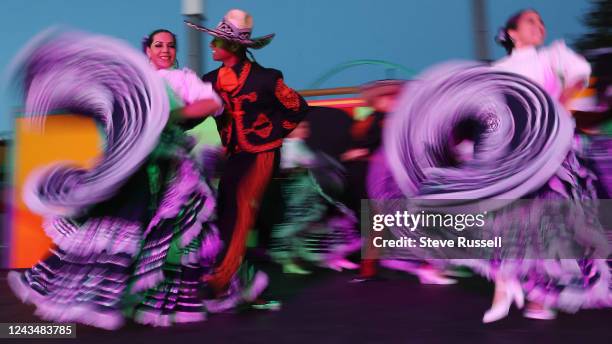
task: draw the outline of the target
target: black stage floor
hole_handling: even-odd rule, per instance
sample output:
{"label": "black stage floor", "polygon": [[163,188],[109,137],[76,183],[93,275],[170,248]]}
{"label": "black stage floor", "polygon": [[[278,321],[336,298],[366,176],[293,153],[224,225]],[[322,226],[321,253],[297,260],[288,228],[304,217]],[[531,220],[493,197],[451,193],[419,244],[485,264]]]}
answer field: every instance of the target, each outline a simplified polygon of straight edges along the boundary
{"label": "black stage floor", "polygon": [[[492,287],[485,281],[478,278],[463,279],[456,286],[423,286],[411,277],[393,272],[383,272],[385,280],[355,284],[347,282],[354,276],[351,272],[316,271],[315,275],[303,276],[283,275],[277,267],[266,266],[272,281],[268,294],[283,301],[283,309],[278,312],[249,310],[234,314],[211,315],[205,323],[180,325],[169,328],[152,328],[129,323],[118,331],[111,332],[77,324],[77,339],[28,339],[29,342],[48,343],[84,342],[89,343],[164,343],[175,344],[198,343],[410,343],[429,342],[454,343],[522,343],[526,342],[589,343],[612,343],[612,310],[582,311],[574,315],[561,314],[555,321],[541,321],[524,319],[518,310],[513,309],[509,317],[496,323],[485,325],[481,323],[481,318],[491,299]],[[20,303],[9,290],[6,281],[6,270],[0,273],[0,322],[40,322],[33,314],[34,308]],[[0,339],[0,343],[17,343],[15,339]]]}

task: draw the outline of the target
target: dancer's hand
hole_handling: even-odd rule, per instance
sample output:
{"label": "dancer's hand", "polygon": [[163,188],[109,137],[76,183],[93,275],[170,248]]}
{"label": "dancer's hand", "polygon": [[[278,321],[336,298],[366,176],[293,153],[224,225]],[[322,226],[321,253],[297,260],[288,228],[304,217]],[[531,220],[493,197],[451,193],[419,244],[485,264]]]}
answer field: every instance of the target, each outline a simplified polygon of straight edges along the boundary
{"label": "dancer's hand", "polygon": [[201,99],[190,104],[184,107],[176,109],[171,112],[171,117],[180,121],[182,119],[187,119],[202,118],[215,113],[222,107],[216,100],[212,99]]}

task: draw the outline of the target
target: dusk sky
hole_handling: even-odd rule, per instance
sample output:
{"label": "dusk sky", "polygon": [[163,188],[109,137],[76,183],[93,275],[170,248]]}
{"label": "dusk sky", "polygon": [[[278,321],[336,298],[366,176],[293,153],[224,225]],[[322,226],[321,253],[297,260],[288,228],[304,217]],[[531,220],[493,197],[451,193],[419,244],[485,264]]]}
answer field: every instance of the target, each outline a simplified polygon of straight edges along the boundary
{"label": "dusk sky", "polygon": [[[282,70],[288,84],[297,89],[309,88],[314,81],[342,63],[365,59],[381,60],[400,65],[417,72],[433,64],[450,59],[475,59],[470,0],[377,0],[313,0],[309,1],[243,0],[205,0],[206,25],[214,27],[226,11],[232,8],[243,8],[254,16],[254,36],[275,32],[277,36],[269,46],[254,54],[262,65]],[[60,25],[116,37],[127,41],[138,49],[142,37],[157,28],[166,28],[177,33],[179,48],[178,59],[183,65],[186,60],[186,27],[182,24],[181,0],[30,0],[2,0],[0,4],[0,20],[3,36],[0,52],[0,67],[4,70],[16,53],[37,33],[52,25]],[[588,0],[486,0],[491,58],[500,58],[505,52],[493,42],[494,34],[510,15],[523,8],[534,8],[540,12],[548,30],[548,41],[563,39],[570,43],[586,31],[579,19],[590,6]],[[354,67],[334,76],[320,87],[351,86],[388,76],[389,70],[379,66]],[[11,131],[10,106],[5,98],[0,108],[3,113],[0,122],[0,131]],[[205,70],[215,68],[217,64],[211,60],[207,37],[202,33],[205,44]],[[410,77],[397,72],[395,77]]]}

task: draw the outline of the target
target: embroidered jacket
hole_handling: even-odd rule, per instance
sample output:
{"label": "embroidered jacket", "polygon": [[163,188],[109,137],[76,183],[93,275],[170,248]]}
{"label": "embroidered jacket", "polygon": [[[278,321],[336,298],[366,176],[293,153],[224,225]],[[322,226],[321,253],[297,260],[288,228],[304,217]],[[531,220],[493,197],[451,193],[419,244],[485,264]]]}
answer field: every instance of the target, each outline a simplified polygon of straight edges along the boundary
{"label": "embroidered jacket", "polygon": [[271,150],[281,146],[283,138],[289,134],[298,124],[304,116],[308,107],[305,101],[299,94],[284,83],[282,74],[279,70],[265,68],[249,61],[245,61],[239,65],[231,68],[222,67],[210,72],[203,76],[203,81],[211,83],[224,102],[225,110],[223,115],[215,118],[222,142],[230,154],[241,151],[255,153]]}

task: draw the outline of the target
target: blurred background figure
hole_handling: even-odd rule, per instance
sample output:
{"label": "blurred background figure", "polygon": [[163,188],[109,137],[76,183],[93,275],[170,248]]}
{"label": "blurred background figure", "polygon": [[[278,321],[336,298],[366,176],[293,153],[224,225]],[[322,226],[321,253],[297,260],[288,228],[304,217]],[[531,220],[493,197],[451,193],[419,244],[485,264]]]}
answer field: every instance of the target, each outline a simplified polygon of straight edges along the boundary
{"label": "blurred background figure", "polygon": [[[612,80],[612,48],[603,48],[587,51],[587,56],[593,67],[593,72],[595,81],[590,89],[585,90],[583,95],[571,103],[577,127],[586,136],[582,136],[588,141],[586,156],[592,163],[592,167],[598,178],[598,197],[604,199],[612,199],[612,92],[611,88]],[[612,228],[612,223],[610,218],[606,222],[607,228]],[[604,216],[604,220],[609,217]]]}
{"label": "blurred background figure", "polygon": [[373,110],[364,120],[355,120],[351,130],[352,141],[350,148],[342,154],[341,160],[347,169],[348,183],[346,198],[350,208],[359,213],[361,209],[361,200],[368,198],[365,183],[368,168],[372,155],[378,150],[382,143],[382,136],[385,118],[393,110],[398,96],[406,80],[380,80],[363,85],[360,90],[360,95]]}
{"label": "blurred background figure", "polygon": [[[368,194],[368,187],[373,188],[386,186],[376,186],[367,184],[385,184],[387,180],[378,176],[370,179],[367,175],[372,173],[371,169],[376,169],[384,158],[382,149],[384,128],[386,118],[392,114],[396,107],[403,89],[409,81],[403,80],[388,79],[371,82],[364,85],[360,88],[360,95],[374,111],[364,120],[355,122],[352,129],[352,135],[353,139],[351,148],[341,156],[347,169],[349,178],[349,189],[347,196],[355,212],[361,213],[362,202],[374,197]],[[380,265],[388,269],[405,272],[415,275],[422,284],[448,285],[456,283],[456,280],[447,277],[437,268],[424,261],[389,259],[380,259]],[[360,274],[354,281],[362,281],[375,278],[377,259],[366,258],[361,261]],[[370,257],[378,253],[371,252],[366,255]],[[368,206],[373,207],[373,203]]]}
{"label": "blurred background figure", "polygon": [[305,274],[311,273],[297,264],[297,258],[325,267],[336,270],[357,268],[357,265],[345,259],[349,254],[359,249],[360,241],[356,226],[357,220],[353,212],[337,200],[345,188],[342,166],[324,153],[310,150],[305,141],[310,135],[309,123],[306,119],[285,139],[281,155],[281,185],[283,212],[280,222],[273,224],[270,245],[270,254],[274,260],[282,265],[284,273]]}
{"label": "blurred background figure", "polygon": [[[354,121],[351,131],[352,140],[349,149],[341,155],[341,160],[346,167],[349,182],[345,197],[350,208],[357,213],[361,223],[361,202],[370,198],[366,188],[368,170],[374,154],[382,144],[382,136],[385,117],[393,110],[405,80],[381,80],[364,84],[360,89],[360,95],[373,110],[365,120],[358,120]],[[369,279],[374,277],[376,273],[376,259],[363,259],[361,262],[359,279]]]}

